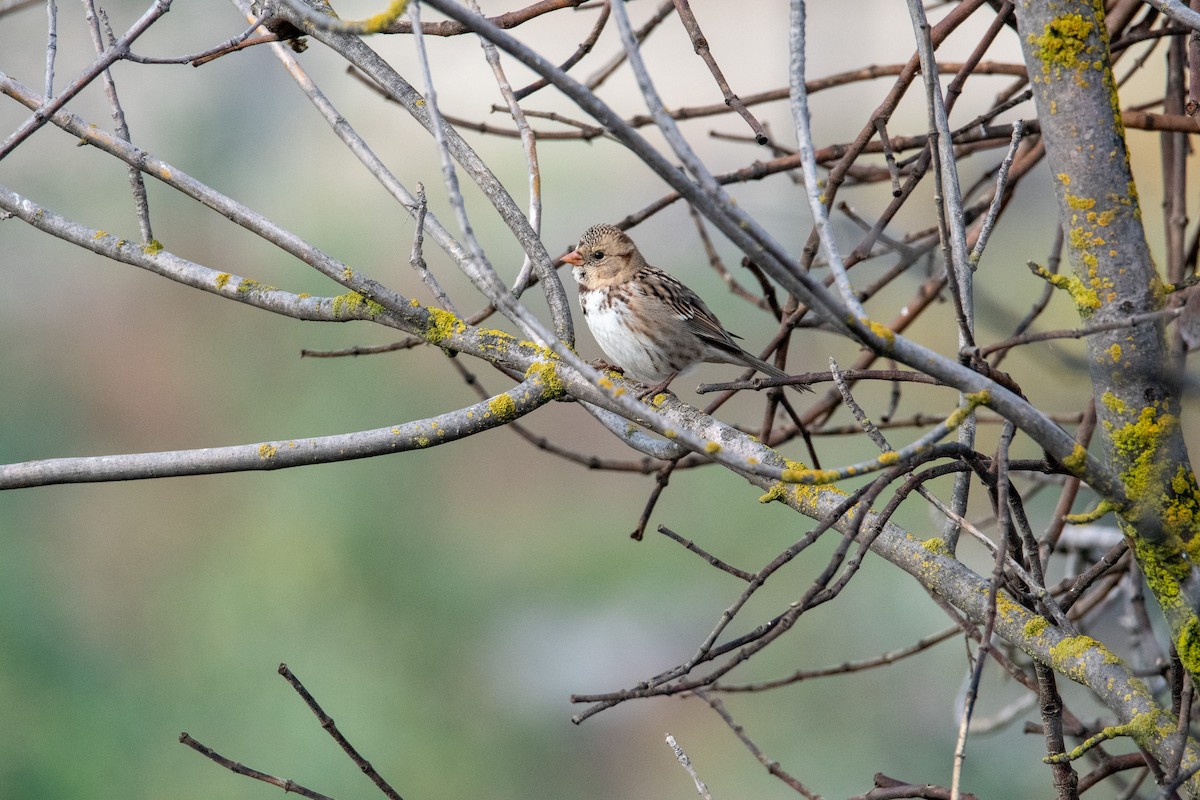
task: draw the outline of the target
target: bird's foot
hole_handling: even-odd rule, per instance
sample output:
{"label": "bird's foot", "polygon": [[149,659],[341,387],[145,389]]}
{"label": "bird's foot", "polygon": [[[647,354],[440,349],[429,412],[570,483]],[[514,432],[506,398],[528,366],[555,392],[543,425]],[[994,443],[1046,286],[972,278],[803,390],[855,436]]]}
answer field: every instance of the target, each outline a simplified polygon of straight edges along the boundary
{"label": "bird's foot", "polygon": [[673,373],[659,383],[640,390],[636,395],[639,400],[644,400],[648,397],[653,397],[663,392],[667,392],[669,384],[674,380],[678,373]]}
{"label": "bird's foot", "polygon": [[614,372],[621,375],[624,375],[624,370],[620,367],[609,362],[603,359],[596,359],[590,362],[590,366],[602,372]]}

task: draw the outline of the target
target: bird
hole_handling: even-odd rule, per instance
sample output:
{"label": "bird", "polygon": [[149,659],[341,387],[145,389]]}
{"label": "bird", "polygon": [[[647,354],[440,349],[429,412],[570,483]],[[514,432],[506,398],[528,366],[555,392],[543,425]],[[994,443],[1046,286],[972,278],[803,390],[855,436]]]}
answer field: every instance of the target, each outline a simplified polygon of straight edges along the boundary
{"label": "bird", "polygon": [[[789,377],[785,372],[742,349],[698,295],[673,276],[647,262],[631,238],[622,230],[610,224],[596,224],[584,231],[575,249],[561,259],[570,265],[578,287],[581,310],[591,332],[609,360],[627,376],[649,387],[640,397],[659,393],[677,376],[702,362],[723,363],[751,367],[773,378]],[[798,391],[812,391],[808,386],[789,384]]]}

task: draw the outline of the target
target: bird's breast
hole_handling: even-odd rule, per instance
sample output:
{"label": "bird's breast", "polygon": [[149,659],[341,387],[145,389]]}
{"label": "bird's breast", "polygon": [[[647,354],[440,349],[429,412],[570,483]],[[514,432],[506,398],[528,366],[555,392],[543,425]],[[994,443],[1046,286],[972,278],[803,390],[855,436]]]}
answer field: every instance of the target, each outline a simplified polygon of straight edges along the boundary
{"label": "bird's breast", "polygon": [[702,346],[698,338],[682,331],[678,320],[662,314],[649,314],[635,301],[631,303],[632,293],[623,284],[594,290],[580,289],[580,305],[590,330],[608,359],[624,370],[627,376],[644,383],[658,383],[673,373],[684,371],[702,358]]}

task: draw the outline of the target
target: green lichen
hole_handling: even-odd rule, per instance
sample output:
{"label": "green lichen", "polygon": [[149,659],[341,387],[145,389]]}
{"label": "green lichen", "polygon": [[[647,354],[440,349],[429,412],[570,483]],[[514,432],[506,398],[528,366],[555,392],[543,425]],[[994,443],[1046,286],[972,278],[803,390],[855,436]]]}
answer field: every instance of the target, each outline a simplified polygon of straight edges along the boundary
{"label": "green lichen", "polygon": [[1088,511],[1077,514],[1071,514],[1065,515],[1064,520],[1070,524],[1086,524],[1094,522],[1102,518],[1109,513],[1118,510],[1117,506],[1109,500],[1101,500],[1094,508]]}
{"label": "green lichen", "polygon": [[922,541],[921,546],[926,550],[939,555],[949,555],[949,549],[945,539],[934,537]]}
{"label": "green lichen", "polygon": [[1200,673],[1200,624],[1194,616],[1184,625],[1183,629],[1175,641],[1176,649],[1182,664],[1189,673],[1194,676]]}
{"label": "green lichen", "polygon": [[1028,638],[1036,638],[1042,635],[1050,624],[1045,617],[1038,616],[1033,618],[1026,623],[1024,627],[1024,635]]}
{"label": "green lichen", "polygon": [[[481,349],[507,353],[517,344],[516,338],[504,331],[496,329],[480,329],[476,331]],[[532,345],[532,343],[521,342],[522,345]]]}
{"label": "green lichen", "polygon": [[370,317],[380,316],[385,310],[382,305],[374,301],[369,300],[357,292],[349,292],[342,295],[337,296],[332,299],[332,312],[335,317],[341,317],[349,315],[357,316],[363,313],[364,308]]}
{"label": "green lichen", "polygon": [[1179,418],[1169,413],[1159,413],[1155,407],[1145,406],[1139,413],[1137,419],[1122,425],[1106,422],[1109,429],[1112,446],[1122,467],[1122,477],[1127,493],[1135,502],[1145,501],[1156,486],[1163,486],[1168,482],[1161,474],[1164,464],[1158,460],[1160,445],[1164,438],[1173,435],[1178,428]]}
{"label": "green lichen", "polygon": [[1144,746],[1153,741],[1171,735],[1174,726],[1167,722],[1160,724],[1155,714],[1144,712],[1134,716],[1128,723],[1103,728],[1100,732],[1090,737],[1078,746],[1070,751],[1043,757],[1043,762],[1049,764],[1061,764],[1076,760],[1102,742],[1120,737],[1129,737],[1140,745]]}
{"label": "green lichen", "polygon": [[[1007,624],[1016,624],[1023,618],[1029,614],[1028,610],[1016,602],[1007,594],[1003,592],[997,592],[995,599],[995,603],[997,616]],[[990,593],[990,589],[984,588],[982,591]]]}
{"label": "green lichen", "polygon": [[1087,675],[1087,658],[1093,654],[1106,664],[1119,663],[1119,659],[1096,639],[1083,635],[1065,638],[1050,649],[1051,666],[1057,671],[1078,682],[1083,683]]}
{"label": "green lichen", "polygon": [[236,290],[240,294],[247,294],[253,292],[276,291],[275,287],[265,284],[253,279],[247,278],[243,278],[239,283]]}

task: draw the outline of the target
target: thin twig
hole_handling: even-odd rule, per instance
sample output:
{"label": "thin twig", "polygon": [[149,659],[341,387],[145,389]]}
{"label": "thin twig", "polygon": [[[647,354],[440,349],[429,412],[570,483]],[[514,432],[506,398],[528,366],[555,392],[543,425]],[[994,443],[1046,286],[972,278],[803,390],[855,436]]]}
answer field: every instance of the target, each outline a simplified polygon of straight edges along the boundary
{"label": "thin twig", "polygon": [[[610,0],[604,0],[600,14],[590,33],[571,56],[558,66],[561,71],[567,72],[591,51],[607,23],[610,12]],[[513,92],[516,100],[521,100],[548,85],[549,81],[544,78],[540,78],[530,84]]]}
{"label": "thin twig", "polygon": [[842,302],[855,317],[866,320],[867,316],[848,278],[832,228],[828,213],[828,204],[833,198],[823,191],[817,175],[815,152],[808,106],[808,89],[805,81],[806,49],[806,21],[805,6],[802,0],[792,0],[789,27],[789,95],[792,118],[796,133],[800,158],[805,177],[804,186],[813,221]]}
{"label": "thin twig", "polygon": [[289,779],[285,779],[257,770],[234,761],[221,755],[214,750],[190,736],[186,731],[180,734],[179,741],[195,750],[219,765],[237,774],[252,778],[281,788],[286,793],[292,793],[314,800],[334,800],[329,796],[319,793]]}
{"label": "thin twig", "polygon": [[712,697],[707,691],[698,691],[694,693],[707,703],[723,720],[747,749],[770,774],[778,778],[791,789],[809,800],[820,800],[820,795],[813,792],[797,779],[781,767],[776,760],[768,758],[746,733],[744,727],[736,722],[723,703],[718,697]]}
{"label": "thin twig", "polygon": [[321,707],[299,679],[288,667],[286,663],[280,663],[278,673],[285,679],[300,696],[317,718],[321,726],[334,740],[361,771],[368,776],[380,791],[391,800],[402,800],[400,795],[350,743],[337,727],[333,719]]}
{"label": "thin twig", "polygon": [[752,582],[755,578],[755,574],[736,568],[704,550],[693,541],[685,538],[663,525],[658,525],[657,531],[682,545],[688,550],[698,555],[713,566],[732,575],[746,582]]}
{"label": "thin twig", "polygon": [[718,65],[691,9],[689,0],[673,0],[676,11],[691,41],[694,51],[705,63],[722,93],[726,105],[740,115],[750,127],[758,144],[765,145],[769,143],[769,138],[763,126],[731,89]]}
{"label": "thin twig", "polygon": [[416,197],[415,224],[412,249],[409,262],[412,267],[431,292],[441,307],[457,316],[458,312],[454,304],[446,294],[436,278],[428,268],[423,256],[423,247],[427,206],[426,196],[423,183],[418,182],[416,186],[417,192]]}
{"label": "thin twig", "polygon": [[[627,57],[627,52],[623,49],[583,82],[588,89],[594,91],[624,63]],[[643,41],[653,32],[656,27],[670,15],[674,7],[673,0],[662,0],[652,16],[635,34],[635,39],[639,44]]]}
{"label": "thin twig", "polygon": [[672,748],[677,760],[693,780],[698,793],[704,800],[712,800],[712,796],[704,782],[700,779],[689,758],[672,735],[668,733],[665,738],[667,744]]}
{"label": "thin twig", "polygon": [[[154,239],[150,217],[147,193],[142,173],[138,167],[130,165],[127,170],[136,213],[139,224],[142,242],[147,245],[151,245]],[[102,72],[103,83],[108,101],[116,135],[127,142],[133,142],[117,92],[111,70],[107,69]],[[98,54],[103,52],[105,45],[103,38],[106,31],[111,42],[113,35],[106,16],[103,11],[97,12],[94,0],[85,0],[85,18],[88,24],[94,48]],[[102,17],[105,31],[100,30]]]}
{"label": "thin twig", "polygon": [[154,0],[151,6],[130,28],[123,36],[103,52],[54,99],[46,98],[45,102],[0,145],[0,159],[4,158],[48,121],[68,102],[114,63],[127,55],[131,44],[169,10],[172,0]]}
{"label": "thin twig", "polygon": [[802,681],[863,671],[889,665],[926,650],[953,637],[960,632],[960,626],[954,625],[932,635],[923,637],[913,644],[869,658],[856,661],[847,661],[838,665],[809,670],[800,670],[784,677],[771,680],[737,685],[722,683],[713,686],[710,691],[727,693],[758,692],[777,688]]}
{"label": "thin twig", "polygon": [[1008,150],[997,170],[995,187],[992,201],[987,212],[980,225],[978,236],[969,256],[969,262],[973,265],[978,265],[994,225],[1003,206],[1003,198],[1005,193],[1008,175],[1023,135],[1024,124],[1022,120],[1016,120],[1012,126],[1012,139]]}

